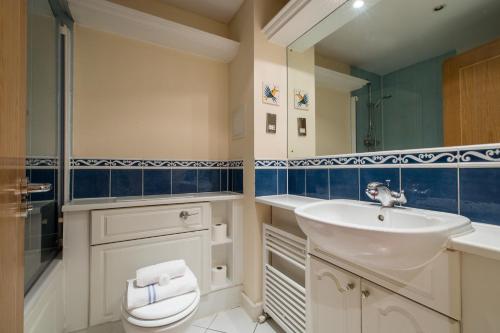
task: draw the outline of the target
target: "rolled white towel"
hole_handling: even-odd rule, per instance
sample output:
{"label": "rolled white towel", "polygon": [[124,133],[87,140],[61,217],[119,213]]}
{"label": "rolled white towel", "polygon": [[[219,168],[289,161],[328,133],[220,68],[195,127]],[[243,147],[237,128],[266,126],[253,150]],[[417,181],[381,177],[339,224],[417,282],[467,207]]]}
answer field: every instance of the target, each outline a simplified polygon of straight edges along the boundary
{"label": "rolled white towel", "polygon": [[172,279],[170,281],[167,285],[161,286],[158,284],[149,285],[146,287],[138,287],[136,284],[134,279],[127,281],[126,305],[128,310],[129,310],[147,305],[169,298],[181,295],[196,290],[198,286],[196,277],[188,268],[184,276]]}
{"label": "rolled white towel", "polygon": [[136,282],[138,287],[143,287],[160,282],[160,277],[163,275],[167,275],[171,279],[182,276],[185,274],[187,266],[184,260],[174,260],[141,268],[136,271]]}

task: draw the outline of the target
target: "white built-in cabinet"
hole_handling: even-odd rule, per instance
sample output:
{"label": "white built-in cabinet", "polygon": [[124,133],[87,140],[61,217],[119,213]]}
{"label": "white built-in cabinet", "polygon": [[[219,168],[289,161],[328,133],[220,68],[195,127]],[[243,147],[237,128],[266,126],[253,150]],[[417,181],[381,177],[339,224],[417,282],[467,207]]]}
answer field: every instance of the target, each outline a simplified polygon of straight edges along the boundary
{"label": "white built-in cabinet", "polygon": [[460,333],[460,326],[459,322],[451,318],[371,282],[359,276],[324,261],[313,256],[309,256],[308,271],[308,332],[321,333],[403,333]]}
{"label": "white built-in cabinet", "polygon": [[309,264],[308,295],[309,315],[307,332],[324,333],[336,332],[341,333],[361,333],[361,278],[351,273],[317,259],[311,259]]}
{"label": "white built-in cabinet", "polygon": [[[201,201],[197,196],[194,202],[179,202],[181,198],[171,198],[177,202],[170,204],[150,204],[156,201],[149,201],[144,206],[143,201],[118,203],[126,207],[106,207],[106,203],[102,204],[89,204],[89,209],[84,209],[77,206],[66,208],[65,214],[64,247],[64,255],[66,294],[66,330],[70,332],[120,319],[121,306],[126,288],[126,280],[135,278],[136,269],[149,265],[176,259],[184,259],[197,278],[202,296],[202,304],[207,304],[200,312],[209,314],[216,309],[222,310],[239,302],[239,290],[242,280],[242,204],[239,196],[221,194],[220,198],[216,196],[207,196],[207,201]],[[227,265],[228,275],[224,284],[214,285],[211,278],[211,270],[214,265]],[[219,242],[212,242],[212,226],[217,223],[226,223],[228,231],[226,239]]]}

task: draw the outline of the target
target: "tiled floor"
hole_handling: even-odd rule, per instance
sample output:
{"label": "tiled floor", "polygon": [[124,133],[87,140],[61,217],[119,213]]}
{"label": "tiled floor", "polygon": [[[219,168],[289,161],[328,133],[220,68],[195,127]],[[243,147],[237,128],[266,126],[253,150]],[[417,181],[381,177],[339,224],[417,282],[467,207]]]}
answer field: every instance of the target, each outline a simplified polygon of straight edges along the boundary
{"label": "tiled floor", "polygon": [[245,311],[240,307],[238,307],[233,309],[218,313],[195,321],[188,331],[187,333],[216,333],[220,332],[227,333],[282,333],[283,331],[275,324],[270,320],[263,324],[258,324],[252,321]]}
{"label": "tiled floor", "polygon": [[[186,333],[284,333],[276,324],[269,320],[263,324],[258,324],[252,321],[245,311],[240,307],[228,310],[194,321],[192,326],[188,329]],[[112,323],[108,323],[93,327],[87,330],[80,331],[77,333],[123,333],[123,329],[120,321]]]}

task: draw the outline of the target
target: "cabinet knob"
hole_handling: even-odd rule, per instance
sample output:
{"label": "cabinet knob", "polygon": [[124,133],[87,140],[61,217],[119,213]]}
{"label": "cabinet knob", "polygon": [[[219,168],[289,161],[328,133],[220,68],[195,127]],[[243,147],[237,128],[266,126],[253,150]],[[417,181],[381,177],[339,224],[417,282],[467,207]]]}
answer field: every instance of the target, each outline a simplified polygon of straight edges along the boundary
{"label": "cabinet knob", "polygon": [[363,290],[362,289],[361,294],[362,299],[365,299],[369,297],[370,293],[368,290]]}
{"label": "cabinet knob", "polygon": [[346,286],[345,288],[347,292],[348,291],[353,290],[355,288],[355,284],[351,282],[349,282]]}
{"label": "cabinet knob", "polygon": [[180,218],[184,220],[187,220],[190,216],[197,215],[198,215],[198,212],[190,213],[187,211],[181,211],[181,213],[179,215]]}

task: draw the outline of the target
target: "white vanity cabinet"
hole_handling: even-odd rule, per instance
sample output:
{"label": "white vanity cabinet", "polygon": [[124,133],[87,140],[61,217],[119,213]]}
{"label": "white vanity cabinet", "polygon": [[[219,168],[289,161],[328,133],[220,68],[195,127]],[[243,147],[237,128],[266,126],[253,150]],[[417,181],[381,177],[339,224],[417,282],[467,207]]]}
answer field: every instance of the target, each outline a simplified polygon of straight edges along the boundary
{"label": "white vanity cabinet", "polygon": [[349,272],[311,257],[308,264],[308,278],[307,299],[309,311],[307,332],[322,333],[329,333],[333,332],[344,333],[361,333],[361,278]]}
{"label": "white vanity cabinet", "polygon": [[363,279],[362,284],[362,329],[363,333],[399,333],[403,332],[408,333],[460,333],[460,323],[439,313],[379,286]]}
{"label": "white vanity cabinet", "polygon": [[[120,307],[126,287],[126,281],[135,277],[135,273],[138,268],[157,263],[177,259],[184,259],[197,278],[203,299],[198,312],[201,316],[239,305],[242,279],[242,195],[229,193],[215,193],[213,194],[196,194],[184,197],[176,196],[167,196],[163,198],[128,200],[99,199],[73,202],[64,206],[64,252],[63,261],[65,269],[65,297],[66,319],[65,328],[67,332],[78,331],[93,326],[120,319]],[[228,274],[225,285],[215,287],[211,280],[211,264],[228,266]],[[212,224],[227,223],[228,234],[226,241],[222,244],[212,242],[211,235]]]}
{"label": "white vanity cabinet", "polygon": [[309,287],[307,296],[308,304],[308,332],[321,333],[331,332],[340,333],[431,333],[460,333],[460,323],[453,319],[382,287],[356,275],[313,256],[309,256],[307,282]]}

